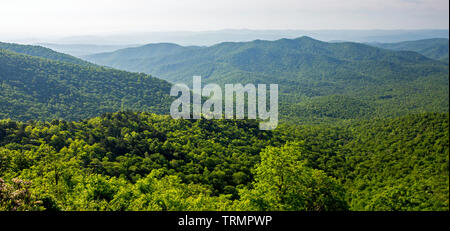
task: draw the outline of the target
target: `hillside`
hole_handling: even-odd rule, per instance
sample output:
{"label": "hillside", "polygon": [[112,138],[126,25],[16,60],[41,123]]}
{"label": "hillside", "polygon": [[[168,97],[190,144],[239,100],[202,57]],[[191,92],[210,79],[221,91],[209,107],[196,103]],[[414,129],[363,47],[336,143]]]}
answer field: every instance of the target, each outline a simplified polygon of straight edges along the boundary
{"label": "hillside", "polygon": [[135,110],[159,113],[168,113],[170,104],[172,100],[169,95],[171,85],[165,81],[144,74],[132,73],[90,65],[80,65],[57,61],[20,54],[0,49],[0,118],[9,118],[17,120],[50,120],[55,119],[78,120],[100,115],[106,112],[112,112],[122,110]]}
{"label": "hillside", "polygon": [[302,153],[302,158],[307,160],[310,167],[319,169],[324,171],[329,175],[340,179],[347,191],[348,201],[351,209],[359,211],[374,210],[396,211],[407,210],[448,210],[449,202],[448,194],[449,190],[449,113],[438,114],[432,113],[403,116],[393,119],[380,119],[327,126],[299,126],[285,127],[280,131],[287,140],[292,141],[302,140],[304,143],[297,148],[298,152]]}
{"label": "hillside", "polygon": [[441,38],[436,38],[434,39],[428,39],[412,41],[408,41],[395,43],[368,43],[370,45],[381,48],[399,51],[412,51],[417,52],[427,57],[437,60],[448,60],[449,54],[449,39]]}
{"label": "hillside", "polygon": [[378,120],[356,126],[353,132],[353,140],[345,146],[347,161],[352,172],[349,176],[348,186],[352,195],[351,207],[358,210],[388,210],[392,211],[409,210],[449,210],[449,118],[447,114],[434,114],[412,115],[391,120]]}
{"label": "hillside", "polygon": [[273,131],[260,131],[255,121],[237,120],[174,120],[167,116],[144,113],[111,113],[78,122],[63,121],[41,122],[18,122],[0,119],[0,188],[7,188],[15,182],[22,182],[31,194],[18,201],[0,200],[0,210],[34,210],[167,210],[300,210],[304,211],[353,210],[380,210],[387,211],[410,210],[449,210],[449,152],[448,113],[411,115],[404,117],[329,126],[283,126]]}
{"label": "hillside", "polygon": [[[448,112],[448,65],[428,58],[415,52],[407,51],[391,51],[357,43],[326,43],[307,37],[294,39],[284,39],[273,41],[232,42],[222,43],[208,47],[185,47],[174,44],[149,44],[144,46],[119,50],[114,52],[91,55],[84,58],[95,63],[131,71],[151,73],[168,81],[190,83],[193,75],[202,75],[204,83],[216,83],[220,84],[231,83],[278,83],[280,91],[280,109],[283,118],[295,118],[299,121],[331,121],[350,118],[359,118],[388,117],[423,112]],[[328,113],[339,108],[349,108],[341,113]],[[345,101],[336,101],[337,98],[345,98]]]}
{"label": "hillside", "polygon": [[6,50],[14,52],[28,55],[37,57],[46,58],[51,60],[70,63],[74,64],[85,65],[94,65],[90,63],[78,58],[62,53],[57,52],[53,50],[41,46],[25,45],[10,43],[4,43],[0,42],[0,49]]}

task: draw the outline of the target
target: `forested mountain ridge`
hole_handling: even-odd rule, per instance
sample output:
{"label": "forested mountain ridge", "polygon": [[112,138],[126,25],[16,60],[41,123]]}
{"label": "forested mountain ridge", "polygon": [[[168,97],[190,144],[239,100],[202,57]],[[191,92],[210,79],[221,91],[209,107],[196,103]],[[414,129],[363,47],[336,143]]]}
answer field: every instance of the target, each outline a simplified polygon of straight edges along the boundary
{"label": "forested mountain ridge", "polygon": [[40,46],[28,45],[17,44],[11,43],[6,43],[0,42],[0,51],[1,49],[8,50],[14,52],[28,55],[38,57],[50,59],[56,61],[66,62],[69,63],[83,65],[93,65],[93,64],[67,54],[61,53],[51,50],[51,49]]}
{"label": "forested mountain ridge", "polygon": [[0,118],[8,118],[25,121],[30,120],[47,120],[58,119],[75,120],[84,119],[100,115],[106,112],[113,112],[121,110],[135,110],[159,113],[168,113],[170,104],[173,99],[169,96],[171,84],[165,81],[140,73],[132,73],[91,65],[80,65],[20,54],[0,49]]}
{"label": "forested mountain ridge", "polygon": [[[412,64],[439,64],[416,53],[404,51],[398,52],[375,48],[367,45],[349,42],[339,43],[329,43],[320,41],[307,37],[303,37],[295,39],[282,39],[274,41],[257,40],[250,42],[227,42],[208,47],[185,47],[174,44],[150,44],[139,47],[123,49],[113,52],[90,55],[85,57],[86,59],[102,65],[106,65],[127,70],[155,73],[170,81],[177,82],[188,82],[196,70],[202,70],[201,74],[210,81],[218,81],[219,77],[215,72],[226,68],[257,73],[286,73],[293,72],[298,75],[303,72],[315,70],[321,64],[324,68],[322,75],[338,65],[343,65],[342,69],[352,70],[359,67],[350,68],[348,64],[358,64],[365,65],[369,62],[381,64],[403,65]],[[278,79],[285,76],[274,75],[273,78]],[[374,66],[375,69],[387,67],[383,66]],[[326,78],[337,78],[331,74]],[[228,81],[234,81],[226,75]],[[249,79],[255,79],[251,75]]]}
{"label": "forested mountain ridge", "polygon": [[[434,112],[448,112],[448,65],[425,57],[417,53],[405,51],[397,52],[381,49],[357,43],[326,43],[306,37],[296,39],[283,39],[275,41],[231,42],[218,44],[210,47],[191,46],[187,47],[167,43],[153,44],[120,50],[106,54],[92,55],[119,68],[146,71],[159,73],[161,77],[171,80],[178,79],[189,83],[193,75],[203,75],[203,82],[230,83],[278,83],[280,91],[280,111],[282,121],[310,122],[332,122],[349,119],[363,119],[379,117],[392,117],[405,115],[409,113]],[[99,69],[93,64],[42,47],[2,43],[8,49],[47,58],[52,58],[58,61],[77,63]],[[114,106],[107,110],[99,109],[98,113],[94,114],[75,116],[57,115],[49,117],[47,110],[36,110],[35,115],[42,114],[37,118],[88,118],[107,111],[125,109],[126,103],[120,103],[120,107]],[[139,111],[167,112],[170,102],[166,101],[165,110],[144,108],[139,106],[147,103],[135,101],[135,105],[128,108]],[[3,112],[3,118],[12,112]],[[64,75],[69,75],[70,71],[66,70]],[[22,119],[31,117],[12,117]]]}
{"label": "forested mountain ridge", "polygon": [[193,75],[202,75],[204,83],[240,83],[244,84],[273,83],[279,84],[280,96],[280,112],[283,119],[305,122],[318,121],[331,121],[356,118],[391,117],[423,112],[448,112],[448,65],[411,51],[394,51],[378,48],[363,44],[347,42],[339,43],[327,43],[307,37],[294,39],[283,39],[274,41],[228,42],[206,47],[185,47],[174,44],[149,44],[145,46],[124,49],[113,52],[85,56],[86,59],[95,63],[131,71],[139,71],[153,74],[168,81],[190,83]]}
{"label": "forested mountain ridge", "polygon": [[395,43],[368,43],[370,45],[381,48],[393,50],[414,51],[419,53],[427,57],[437,60],[448,60],[449,56],[449,39],[443,38],[435,38],[433,39],[428,39],[412,41],[408,41]]}
{"label": "forested mountain ridge", "polygon": [[[0,119],[0,184],[6,199],[0,201],[0,210],[134,210],[302,210],[306,211],[351,210],[444,210],[448,211],[449,201],[449,115],[433,113],[349,124],[293,126],[284,125],[273,131],[260,131],[255,121],[241,120],[174,120],[167,116],[139,113],[124,112],[120,113],[108,113],[102,116],[77,122],[55,120],[51,122],[18,122]],[[19,200],[8,200],[11,195],[21,195]]]}

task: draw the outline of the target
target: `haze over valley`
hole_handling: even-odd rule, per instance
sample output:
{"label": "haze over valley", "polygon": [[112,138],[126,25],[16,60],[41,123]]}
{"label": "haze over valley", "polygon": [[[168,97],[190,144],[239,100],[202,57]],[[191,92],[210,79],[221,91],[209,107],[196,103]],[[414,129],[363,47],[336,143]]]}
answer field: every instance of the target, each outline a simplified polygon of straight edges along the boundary
{"label": "haze over valley", "polygon": [[[287,0],[211,1],[142,1],[45,0],[41,1],[16,0],[3,2],[0,12],[0,28],[0,211],[320,211],[449,211],[449,57],[448,0],[339,1],[325,0],[303,1]],[[246,117],[223,118],[220,110],[217,119],[205,116],[223,104],[221,99],[202,108],[203,117],[194,118],[194,106],[189,101],[211,102],[206,90],[199,96],[193,86],[193,76],[201,76],[203,86],[209,86],[226,95],[226,84],[247,85],[247,93],[241,92]],[[248,118],[250,107],[258,108],[258,116],[267,113],[268,107],[258,107],[277,98],[269,109],[276,113],[277,128],[265,130],[258,125],[268,118]],[[258,102],[251,100],[252,86],[259,86],[254,96],[261,96],[259,84],[273,85],[279,90]],[[181,109],[188,112],[184,119],[174,118],[172,111]],[[190,87],[181,93],[173,90],[176,83]],[[227,95],[234,100],[239,94],[233,91]],[[238,104],[232,104],[231,109],[238,112]]]}

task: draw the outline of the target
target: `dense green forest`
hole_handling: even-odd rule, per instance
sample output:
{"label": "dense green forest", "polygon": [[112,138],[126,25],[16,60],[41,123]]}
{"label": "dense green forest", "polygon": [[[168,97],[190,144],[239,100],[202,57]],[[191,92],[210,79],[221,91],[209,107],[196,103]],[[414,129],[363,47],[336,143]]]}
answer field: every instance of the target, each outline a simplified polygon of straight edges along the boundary
{"label": "dense green forest", "polygon": [[449,92],[448,64],[428,58],[418,53],[410,51],[394,51],[378,48],[363,44],[347,42],[333,43],[322,42],[308,37],[302,37],[295,39],[284,39],[273,41],[256,40],[251,42],[227,42],[207,47],[189,46],[185,47],[174,44],[150,44],[139,47],[122,49],[114,52],[86,56],[86,59],[98,64],[126,70],[149,73],[172,82],[191,83],[193,75],[201,75],[204,82],[221,84],[232,83],[252,84],[265,83],[278,83],[280,92],[280,117],[285,121],[292,121],[306,123],[321,121],[329,122],[356,117],[361,118],[393,117],[422,112],[447,112]]}
{"label": "dense green forest", "polygon": [[[355,43],[327,43],[304,37],[300,39],[238,43],[224,43],[209,47],[184,47],[172,44],[153,44],[96,56],[118,68],[153,73],[171,81],[181,80],[189,82],[192,75],[202,74],[204,82],[229,83],[280,83],[280,106],[282,121],[274,131],[261,131],[257,120],[174,120],[167,114],[173,98],[169,97],[171,83],[143,73],[133,73],[100,66],[37,46],[0,43],[0,210],[236,210],[366,211],[377,210],[400,211],[449,210],[449,85],[448,64],[428,58],[416,52],[392,51]],[[133,69],[148,65],[150,69]]]}
{"label": "dense green forest", "polygon": [[80,65],[20,54],[0,49],[0,118],[9,118],[23,121],[30,120],[45,120],[58,119],[77,120],[101,115],[103,113],[129,109],[159,113],[168,113],[170,104],[173,99],[169,96],[171,84],[167,82],[142,73],[132,73],[91,65]]}
{"label": "dense green forest", "polygon": [[119,112],[76,122],[56,120],[49,122],[17,122],[10,120],[0,120],[0,208],[6,210],[223,210],[297,210],[316,211],[339,210],[449,210],[449,114],[428,113],[396,118],[331,126],[315,125],[290,126],[284,125],[273,131],[259,131],[256,121],[238,120],[174,120],[167,116],[143,113]]}

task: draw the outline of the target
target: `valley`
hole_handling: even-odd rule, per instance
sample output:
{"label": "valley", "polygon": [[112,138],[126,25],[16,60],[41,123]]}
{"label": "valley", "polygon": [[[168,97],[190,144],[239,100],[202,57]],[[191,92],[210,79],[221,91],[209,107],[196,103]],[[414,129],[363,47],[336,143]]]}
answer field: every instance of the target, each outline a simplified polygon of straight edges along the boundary
{"label": "valley", "polygon": [[[366,44],[351,42],[324,42],[308,37],[272,41],[226,42],[208,46],[184,46],[168,43],[152,44],[85,56],[81,59],[40,46],[0,43],[0,210],[97,211],[449,211],[449,91],[448,40],[431,40],[392,44]],[[171,103],[177,98],[169,94],[174,83],[192,84],[193,75],[201,75],[204,83],[229,84],[279,84],[280,122],[275,130],[260,130],[258,119],[173,119],[169,114]]]}

